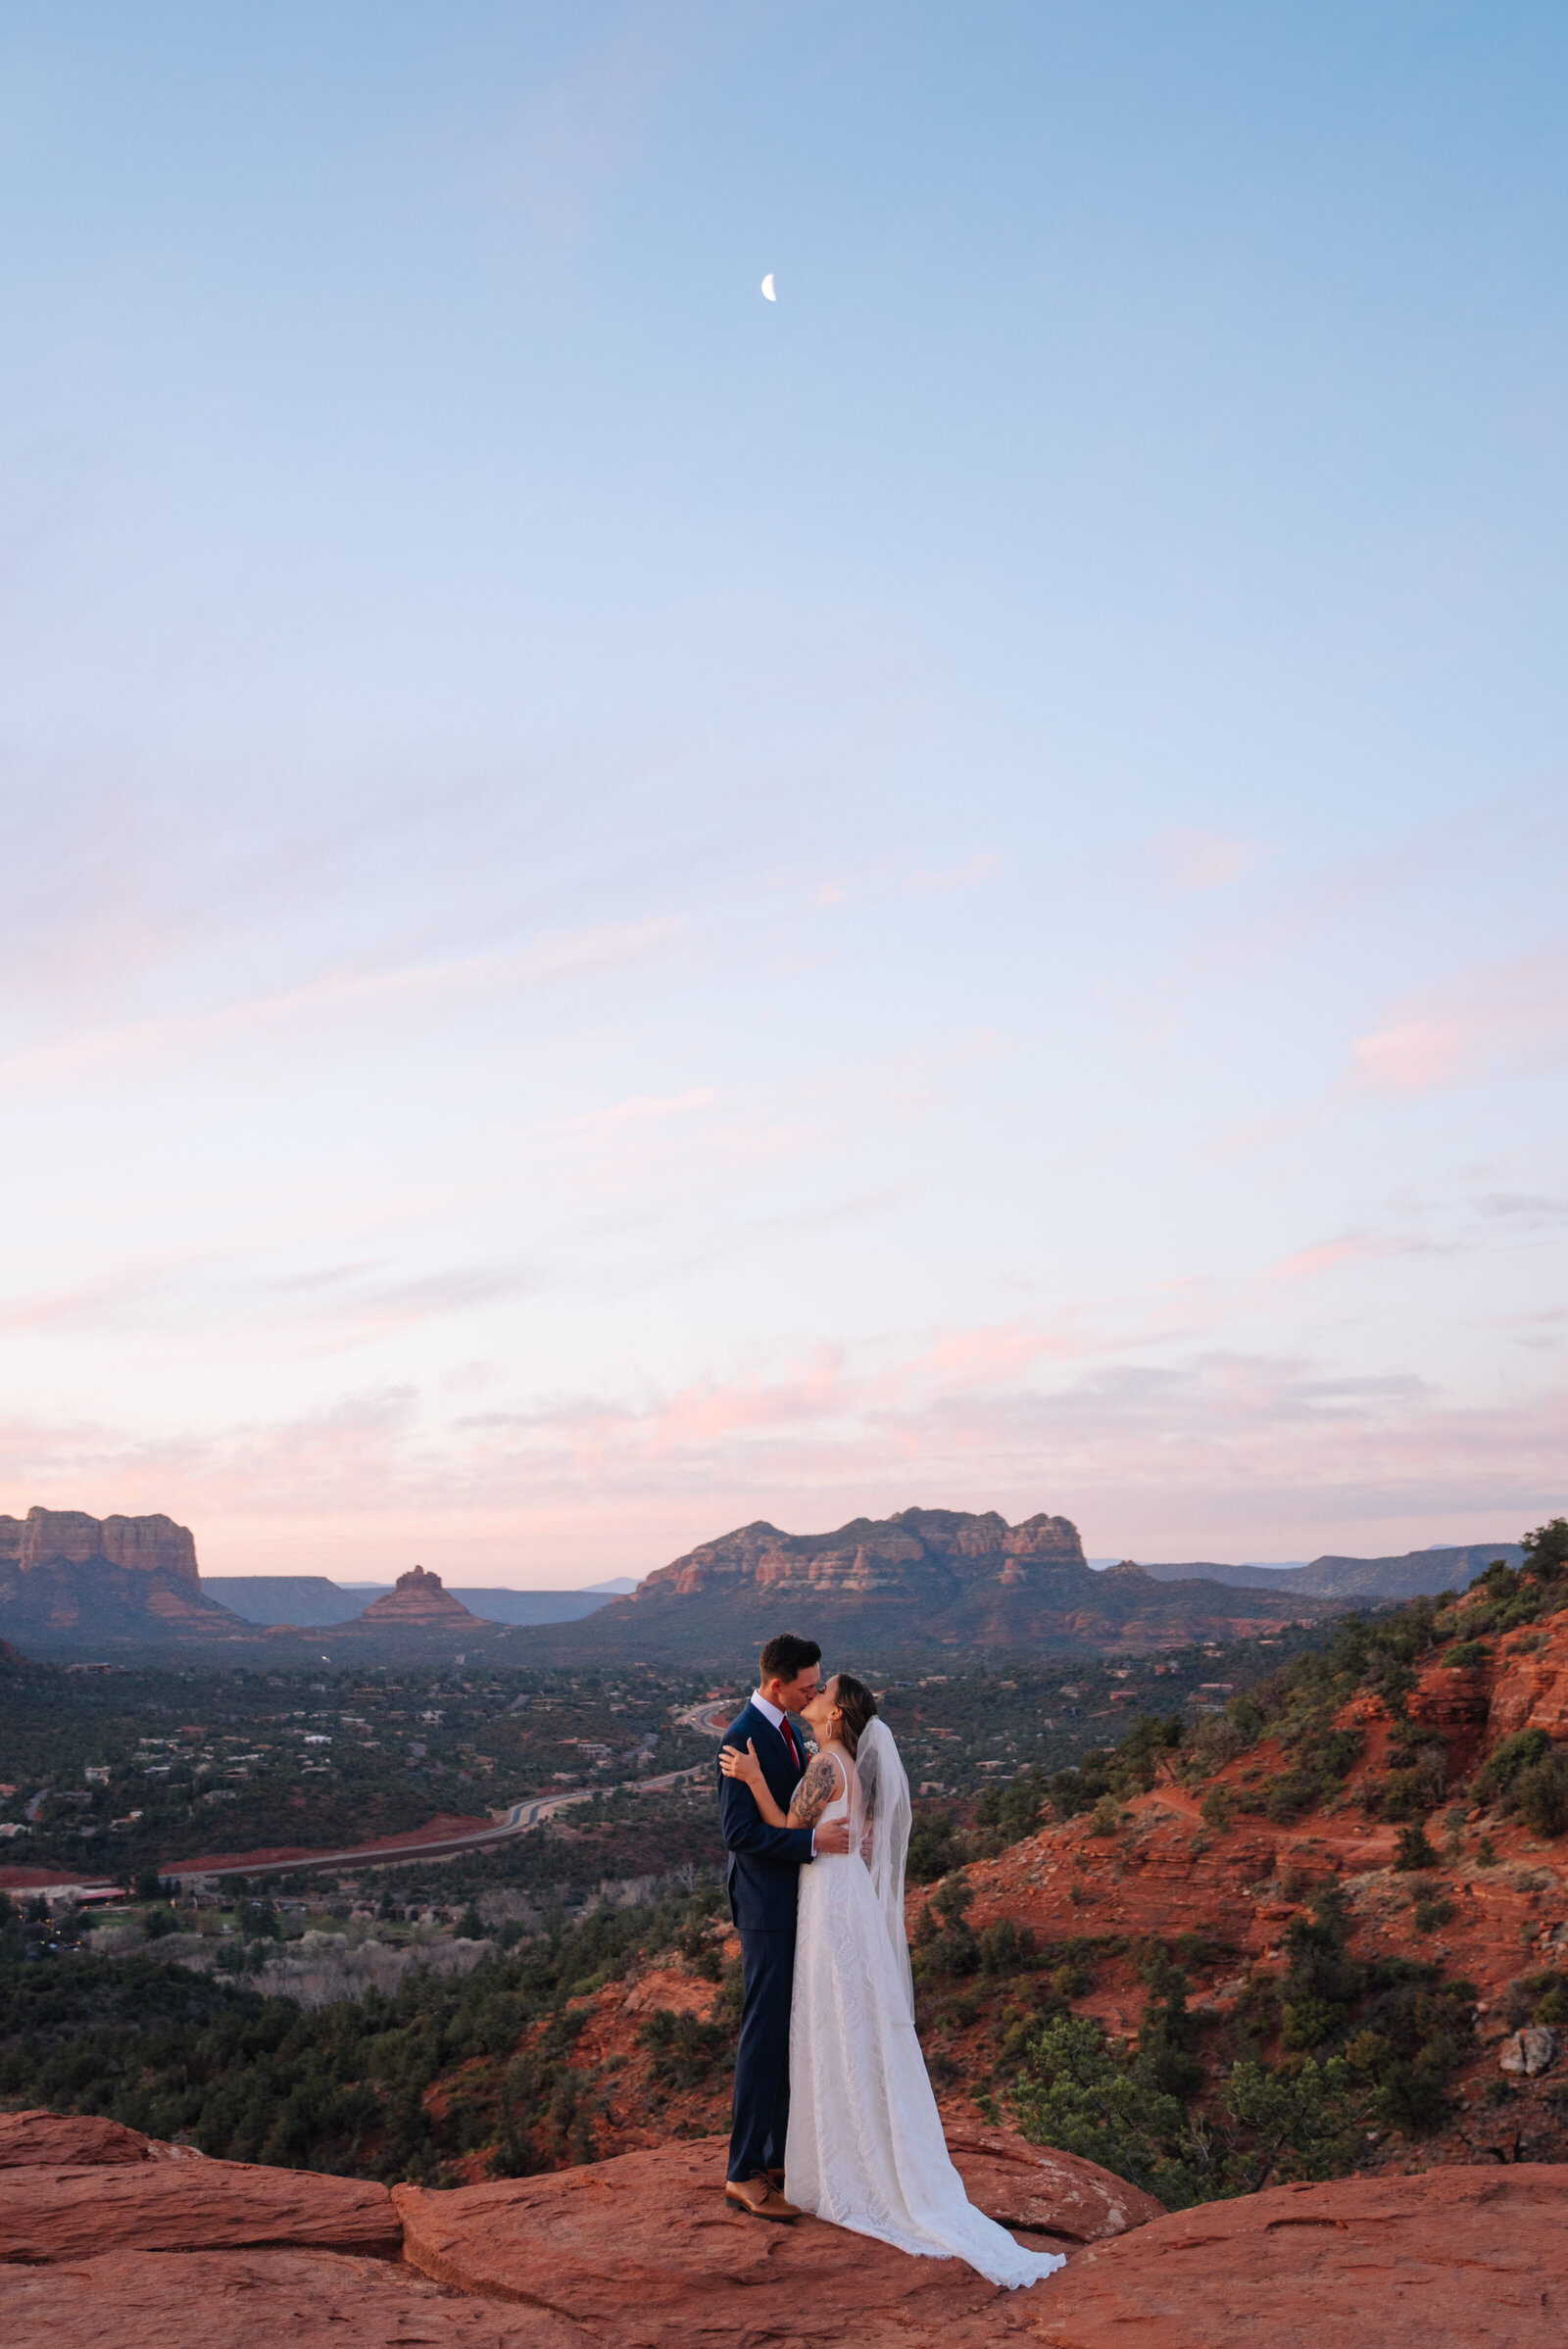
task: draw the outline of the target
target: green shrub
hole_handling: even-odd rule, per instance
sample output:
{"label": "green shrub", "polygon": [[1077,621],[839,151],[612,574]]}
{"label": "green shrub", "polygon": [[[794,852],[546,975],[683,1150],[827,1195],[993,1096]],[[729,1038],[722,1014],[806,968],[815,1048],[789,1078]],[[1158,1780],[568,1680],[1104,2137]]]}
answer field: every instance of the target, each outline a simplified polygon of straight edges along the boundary
{"label": "green shrub", "polygon": [[953,1814],[944,1810],[929,1810],[917,1815],[912,1828],[906,1855],[906,1875],[911,1884],[931,1883],[961,1867],[968,1855],[968,1846]]}
{"label": "green shrub", "polygon": [[1349,1913],[1346,1897],[1337,1884],[1328,1884],[1315,1896],[1310,1918],[1293,1918],[1284,1936],[1288,1962],[1281,1990],[1288,2005],[1315,2000],[1327,2001],[1343,2011],[1363,1991],[1366,1969],[1348,1953]]}
{"label": "green shrub", "polygon": [[1500,1738],[1477,1773],[1477,1801],[1495,1801],[1497,1794],[1506,1794],[1522,1769],[1527,1769],[1551,1749],[1551,1739],[1543,1729],[1521,1729],[1510,1738]]}
{"label": "green shrub", "polygon": [[1423,1933],[1437,1930],[1450,1921],[1454,1912],[1452,1900],[1444,1895],[1432,1896],[1423,1895],[1415,1902],[1412,1914],[1414,1929]]}
{"label": "green shrub", "polygon": [[966,1912],[976,1895],[961,1870],[942,1881],[923,1910],[916,1925],[911,1955],[916,1978],[975,1972],[980,1962],[980,1944],[967,1923]]}
{"label": "green shrub", "polygon": [[1436,1867],[1439,1863],[1439,1856],[1420,1825],[1412,1824],[1401,1829],[1396,1840],[1393,1865],[1396,1872],[1414,1872]]}
{"label": "green shrub", "polygon": [[1282,2015],[1282,2036],[1287,2049],[1309,2051],[1319,2047],[1342,2028],[1346,2020],[1346,2007],[1338,2002],[1311,1996],[1284,2004]]}
{"label": "green shrub", "polygon": [[1522,1544],[1525,1554],[1523,1571],[1538,1583],[1550,1587],[1560,1582],[1568,1573],[1568,1518],[1558,1516],[1524,1536]]}
{"label": "green shrub", "polygon": [[1546,1969],[1519,1979],[1512,1986],[1513,1991],[1529,2005],[1529,2020],[1536,2024],[1556,2027],[1568,2023],[1568,1976],[1554,1969]]}
{"label": "green shrub", "polygon": [[1026,1929],[1022,1937],[1010,1920],[1000,1918],[978,1935],[979,1968],[984,1975],[995,1977],[1008,1977],[1020,1971],[1033,1954],[1033,1937]]}
{"label": "green shrub", "polygon": [[1108,1752],[1091,1749],[1082,1754],[1078,1765],[1055,1773],[1050,1781],[1050,1798],[1055,1817],[1063,1821],[1091,1810],[1111,1788],[1109,1772],[1111,1757]]}
{"label": "green shrub", "polygon": [[1198,1807],[1198,1814],[1206,1828],[1211,1828],[1216,1835],[1222,1835],[1230,1825],[1236,1806],[1228,1786],[1212,1786]]}
{"label": "green shrub", "polygon": [[980,1795],[975,1815],[980,1843],[989,1854],[1011,1846],[1036,1832],[1047,1791],[1046,1783],[1035,1771],[1023,1771],[1005,1786],[987,1786]]}
{"label": "green shrub", "polygon": [[1201,2197],[1194,2175],[1180,2155],[1186,2121],[1179,2099],[1159,2089],[1149,2066],[1121,2059],[1096,2024],[1081,2018],[1063,2017],[1048,2023],[1026,2051],[1024,2075],[1013,2091],[1013,2108],[1026,2137],[1096,2162],[1179,2209]]}
{"label": "green shrub", "polygon": [[1226,2195],[1251,2192],[1270,2182],[1339,2176],[1356,2156],[1360,2130],[1378,2093],[1337,2057],[1320,2066],[1309,2058],[1271,2070],[1251,2060],[1235,2064],[1220,2092],[1217,2109],[1190,2122],[1180,2097],[1160,2089],[1154,2064],[1140,2048],[1135,2057],[1113,2047],[1095,2025],[1070,2017],[1048,2025],[1028,2051],[1026,2071],[1013,2092],[1012,2106],[1023,2132],[1032,2139],[1091,2159],[1143,2186],[1174,2210]]}
{"label": "green shrub", "polygon": [[1306,1768],[1297,1767],[1276,1778],[1270,1787],[1263,1806],[1267,1819],[1276,1824],[1290,1824],[1318,1801],[1321,1789],[1316,1776]]}
{"label": "green shrub", "polygon": [[1568,1757],[1554,1752],[1530,1764],[1517,1775],[1509,1790],[1508,1802],[1534,1834],[1544,1839],[1555,1838],[1568,1827]]}
{"label": "green shrub", "polygon": [[1442,1659],[1444,1668],[1452,1671],[1477,1669],[1489,1660],[1489,1651],[1480,1639],[1470,1639],[1450,1649]]}
{"label": "green shrub", "polygon": [[[652,2052],[651,2077],[656,2085],[678,2090],[695,2086],[708,2075],[718,2056],[726,2050],[729,2035],[718,2023],[701,2022],[691,2013],[677,2014],[667,2009],[656,2009],[639,2028],[638,2040]],[[563,2116],[553,2116],[562,2124],[571,2117],[569,2111]]]}

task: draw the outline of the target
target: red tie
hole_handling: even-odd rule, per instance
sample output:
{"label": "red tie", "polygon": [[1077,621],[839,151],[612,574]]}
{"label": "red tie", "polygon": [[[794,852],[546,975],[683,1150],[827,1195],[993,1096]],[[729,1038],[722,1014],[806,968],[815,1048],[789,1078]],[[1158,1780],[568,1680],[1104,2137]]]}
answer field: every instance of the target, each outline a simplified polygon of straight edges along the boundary
{"label": "red tie", "polygon": [[802,1764],[800,1755],[787,1715],[781,1719],[781,1733],[787,1744],[792,1761],[798,1773],[802,1769]]}

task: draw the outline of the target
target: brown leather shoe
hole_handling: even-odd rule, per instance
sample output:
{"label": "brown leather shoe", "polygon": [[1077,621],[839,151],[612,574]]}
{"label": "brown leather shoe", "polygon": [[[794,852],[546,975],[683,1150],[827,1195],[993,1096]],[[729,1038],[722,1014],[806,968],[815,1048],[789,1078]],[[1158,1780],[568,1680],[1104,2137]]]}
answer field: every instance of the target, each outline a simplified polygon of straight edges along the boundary
{"label": "brown leather shoe", "polygon": [[757,2172],[748,2179],[727,2181],[724,2190],[725,2200],[752,2216],[779,2222],[792,2221],[802,2214],[788,2201],[766,2173]]}
{"label": "brown leather shoe", "polygon": [[774,2167],[767,2170],[767,2175],[772,2184],[782,2192],[784,2188],[786,2173],[782,2167]]}

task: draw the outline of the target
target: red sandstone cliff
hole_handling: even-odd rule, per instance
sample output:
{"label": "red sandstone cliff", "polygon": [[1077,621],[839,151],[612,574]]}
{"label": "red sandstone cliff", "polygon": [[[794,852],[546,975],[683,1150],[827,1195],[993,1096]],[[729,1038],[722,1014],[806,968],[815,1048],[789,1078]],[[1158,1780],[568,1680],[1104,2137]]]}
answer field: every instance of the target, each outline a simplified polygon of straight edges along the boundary
{"label": "red sandstone cliff", "polygon": [[35,1641],[110,1642],[198,1635],[227,1637],[246,1631],[239,1618],[202,1591],[192,1532],[165,1515],[97,1519],[81,1511],[51,1511],[36,1506],[23,1520],[0,1516],[0,1627],[25,1649]]}
{"label": "red sandstone cliff", "polygon": [[134,1518],[115,1514],[101,1521],[81,1511],[54,1511],[34,1506],[24,1520],[0,1515],[0,1564],[10,1563],[26,1572],[57,1565],[77,1565],[101,1560],[117,1567],[167,1576],[197,1590],[199,1578],[193,1534],[162,1513]]}
{"label": "red sandstone cliff", "polygon": [[1199,1638],[1232,1637],[1332,1612],[1332,1601],[1225,1588],[1212,1582],[1159,1583],[1133,1564],[1099,1573],[1088,1568],[1076,1527],[1065,1518],[1040,1514],[1010,1527],[1001,1514],[910,1508],[882,1521],[861,1518],[821,1536],[795,1536],[760,1520],[702,1545],[647,1577],[632,1597],[613,1601],[582,1622],[542,1630],[532,1644],[540,1656],[589,1658],[618,1654],[716,1658],[744,1653],[771,1633],[790,1628],[833,1643],[838,1660],[926,1643],[944,1646],[1123,1648],[1132,1653]]}
{"label": "red sandstone cliff", "polygon": [[357,1622],[367,1626],[408,1626],[473,1625],[477,1631],[485,1628],[480,1619],[444,1589],[439,1575],[417,1566],[398,1577],[394,1590],[369,1604]]}

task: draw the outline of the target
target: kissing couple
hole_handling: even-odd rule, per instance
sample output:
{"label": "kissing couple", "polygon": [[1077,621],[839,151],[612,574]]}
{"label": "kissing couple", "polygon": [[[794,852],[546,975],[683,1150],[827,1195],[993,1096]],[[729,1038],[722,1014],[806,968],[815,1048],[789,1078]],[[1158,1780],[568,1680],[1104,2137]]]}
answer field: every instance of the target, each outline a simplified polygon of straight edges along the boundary
{"label": "kissing couple", "polygon": [[[869,1688],[847,1672],[820,1681],[818,1643],[785,1633],[761,1649],[759,1688],[727,1731],[717,1762],[730,1910],[741,1940],[744,1997],[735,2071],[733,2122],[725,2198],[760,2220],[791,2221],[805,2211],[916,2256],[960,2258],[998,2286],[1031,2285],[1065,2264],[1061,2256],[1029,2252],[970,2203],[950,2157],[915,2030],[903,1894],[911,1807],[906,1774]],[[808,1726],[815,1746],[809,1760],[798,1722]]]}

